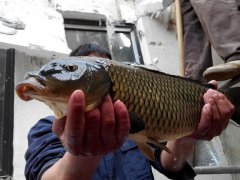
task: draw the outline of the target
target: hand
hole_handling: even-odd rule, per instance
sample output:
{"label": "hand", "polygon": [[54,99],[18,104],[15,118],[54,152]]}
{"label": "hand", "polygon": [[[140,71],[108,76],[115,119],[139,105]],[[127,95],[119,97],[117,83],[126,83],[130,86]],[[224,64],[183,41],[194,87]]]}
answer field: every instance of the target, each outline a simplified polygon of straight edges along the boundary
{"label": "hand", "polygon": [[[203,99],[205,104],[203,107],[199,124],[197,129],[189,136],[184,137],[176,140],[170,141],[167,143],[167,147],[170,149],[177,159],[176,162],[169,153],[163,151],[161,155],[161,162],[164,169],[171,171],[178,171],[182,169],[186,162],[189,157],[191,156],[194,149],[194,142],[198,139],[206,140],[210,140],[214,137],[220,135],[223,130],[227,127],[228,122],[232,115],[234,111],[234,107],[226,97],[221,93],[215,90],[210,89],[204,94]],[[211,81],[210,83],[217,86],[216,81]]]}
{"label": "hand", "polygon": [[[227,127],[229,120],[231,117],[235,109],[234,107],[228,99],[221,93],[215,90],[210,89],[204,94],[203,99],[205,104],[202,110],[202,112],[200,122],[197,129],[191,136],[192,137],[198,139],[206,140],[210,140],[214,137],[220,135],[225,128]],[[215,81],[211,81],[210,83],[212,83],[216,85]]]}
{"label": "hand", "polygon": [[67,116],[59,120],[55,120],[53,124],[53,130],[59,138],[66,149],[69,152],[73,155],[89,156],[96,155],[101,155],[115,150],[119,148],[122,144],[127,136],[129,132],[130,126],[130,122],[127,110],[125,106],[122,102],[118,100],[113,104],[111,99],[108,95],[103,102],[100,107],[96,108],[89,112],[84,112],[85,106],[85,97],[82,91],[77,90],[70,96],[68,111]]}

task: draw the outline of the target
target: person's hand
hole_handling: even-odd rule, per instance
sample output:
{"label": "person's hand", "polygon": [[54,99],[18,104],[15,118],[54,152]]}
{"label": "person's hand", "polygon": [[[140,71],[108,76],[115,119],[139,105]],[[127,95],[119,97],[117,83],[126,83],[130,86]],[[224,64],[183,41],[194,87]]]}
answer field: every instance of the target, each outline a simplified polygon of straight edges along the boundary
{"label": "person's hand", "polygon": [[[234,111],[234,107],[228,99],[221,93],[215,90],[209,89],[203,96],[204,103],[199,124],[196,130],[189,136],[184,137],[173,141],[168,141],[167,146],[170,150],[175,156],[177,160],[174,160],[170,154],[164,151],[162,152],[161,157],[161,162],[164,169],[171,171],[178,171],[182,169],[186,162],[189,157],[191,157],[194,149],[194,142],[198,139],[206,140],[210,140],[214,137],[220,135],[222,131],[226,128],[229,121]],[[211,81],[210,83],[217,86],[216,81]]]}
{"label": "person's hand", "polygon": [[[215,90],[211,89],[210,89],[204,94],[203,99],[205,104],[202,110],[201,117],[197,130],[192,133],[191,137],[198,139],[206,140],[210,140],[214,137],[220,135],[225,128],[227,127],[229,120],[234,112],[235,108],[229,100],[221,93]],[[217,86],[216,81],[211,81],[210,83],[215,84],[213,85]]]}
{"label": "person's hand", "polygon": [[104,101],[99,107],[92,110],[88,112],[85,112],[85,97],[82,91],[78,90],[71,95],[69,102],[69,105],[68,109],[67,116],[59,120],[55,120],[53,124],[53,132],[58,136],[66,150],[73,155],[89,156],[96,155],[101,155],[106,153],[111,152],[119,148],[122,144],[127,136],[129,132],[130,126],[130,122],[127,110],[125,106],[122,102],[118,100],[113,104],[110,96],[107,96]]}

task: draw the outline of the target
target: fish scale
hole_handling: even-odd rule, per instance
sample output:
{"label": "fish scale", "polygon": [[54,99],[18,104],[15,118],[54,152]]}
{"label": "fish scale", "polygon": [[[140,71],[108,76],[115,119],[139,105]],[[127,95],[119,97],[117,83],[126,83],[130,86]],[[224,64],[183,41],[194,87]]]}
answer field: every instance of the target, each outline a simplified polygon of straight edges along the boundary
{"label": "fish scale", "polygon": [[[109,65],[109,75],[112,82],[113,96],[114,100],[121,99],[122,102],[125,103],[130,113],[137,115],[139,119],[143,120],[145,124],[145,132],[152,137],[159,137],[160,134],[166,136],[174,134],[174,135],[193,131],[197,126],[203,104],[201,100],[203,94],[207,89],[207,87],[197,85],[197,84],[186,81],[182,83],[178,78],[161,74],[162,73],[156,73],[142,69],[133,69],[130,71],[126,66],[121,66]],[[165,141],[164,136],[160,141]],[[126,94],[129,94],[130,98],[127,98]]]}

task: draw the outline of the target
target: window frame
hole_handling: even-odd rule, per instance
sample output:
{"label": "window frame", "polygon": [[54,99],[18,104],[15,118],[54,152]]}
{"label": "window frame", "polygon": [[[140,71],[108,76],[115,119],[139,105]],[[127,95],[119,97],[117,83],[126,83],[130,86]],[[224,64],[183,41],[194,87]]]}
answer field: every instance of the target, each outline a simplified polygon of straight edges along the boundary
{"label": "window frame", "polygon": [[106,23],[107,22],[103,19],[97,20],[90,20],[80,19],[64,18],[64,24],[65,30],[79,30],[96,31],[107,32]]}
{"label": "window frame", "polygon": [[[111,44],[108,29],[106,23],[106,19],[102,18],[100,19],[86,19],[72,18],[66,17],[65,19],[63,15],[65,31],[70,30],[89,31],[93,31],[106,32],[108,36],[108,44]],[[139,42],[137,35],[137,32],[134,24],[118,22],[114,22],[111,28],[112,33],[129,33],[131,40],[131,41],[133,48],[133,52],[135,59],[136,64],[144,64],[144,63]],[[111,53],[113,56],[111,48],[109,47]]]}
{"label": "window frame", "polygon": [[134,56],[137,64],[144,64],[144,61],[143,60],[141,51],[139,41],[137,37],[137,32],[135,26],[133,24],[121,23],[123,24],[118,24],[114,26],[114,33],[129,33],[131,38],[131,44],[132,42]]}
{"label": "window frame", "polygon": [[2,139],[2,149],[0,153],[2,153],[2,165],[2,169],[0,169],[0,178],[5,178],[13,175],[13,138],[14,116],[14,80],[15,58],[15,51],[14,49],[10,49],[6,50],[1,49],[1,57],[5,62],[5,69],[6,67],[5,76],[5,84],[4,97],[3,112],[0,112],[1,113],[3,113],[2,128],[2,132],[1,132],[3,136]]}

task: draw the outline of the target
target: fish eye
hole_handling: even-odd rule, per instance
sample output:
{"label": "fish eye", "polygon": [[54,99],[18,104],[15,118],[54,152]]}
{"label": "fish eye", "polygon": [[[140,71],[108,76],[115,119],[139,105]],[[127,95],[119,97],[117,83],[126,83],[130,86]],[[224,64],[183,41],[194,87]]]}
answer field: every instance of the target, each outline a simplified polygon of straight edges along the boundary
{"label": "fish eye", "polygon": [[67,71],[72,72],[76,71],[78,68],[78,66],[73,64],[69,64],[71,65],[66,65],[65,68]]}

